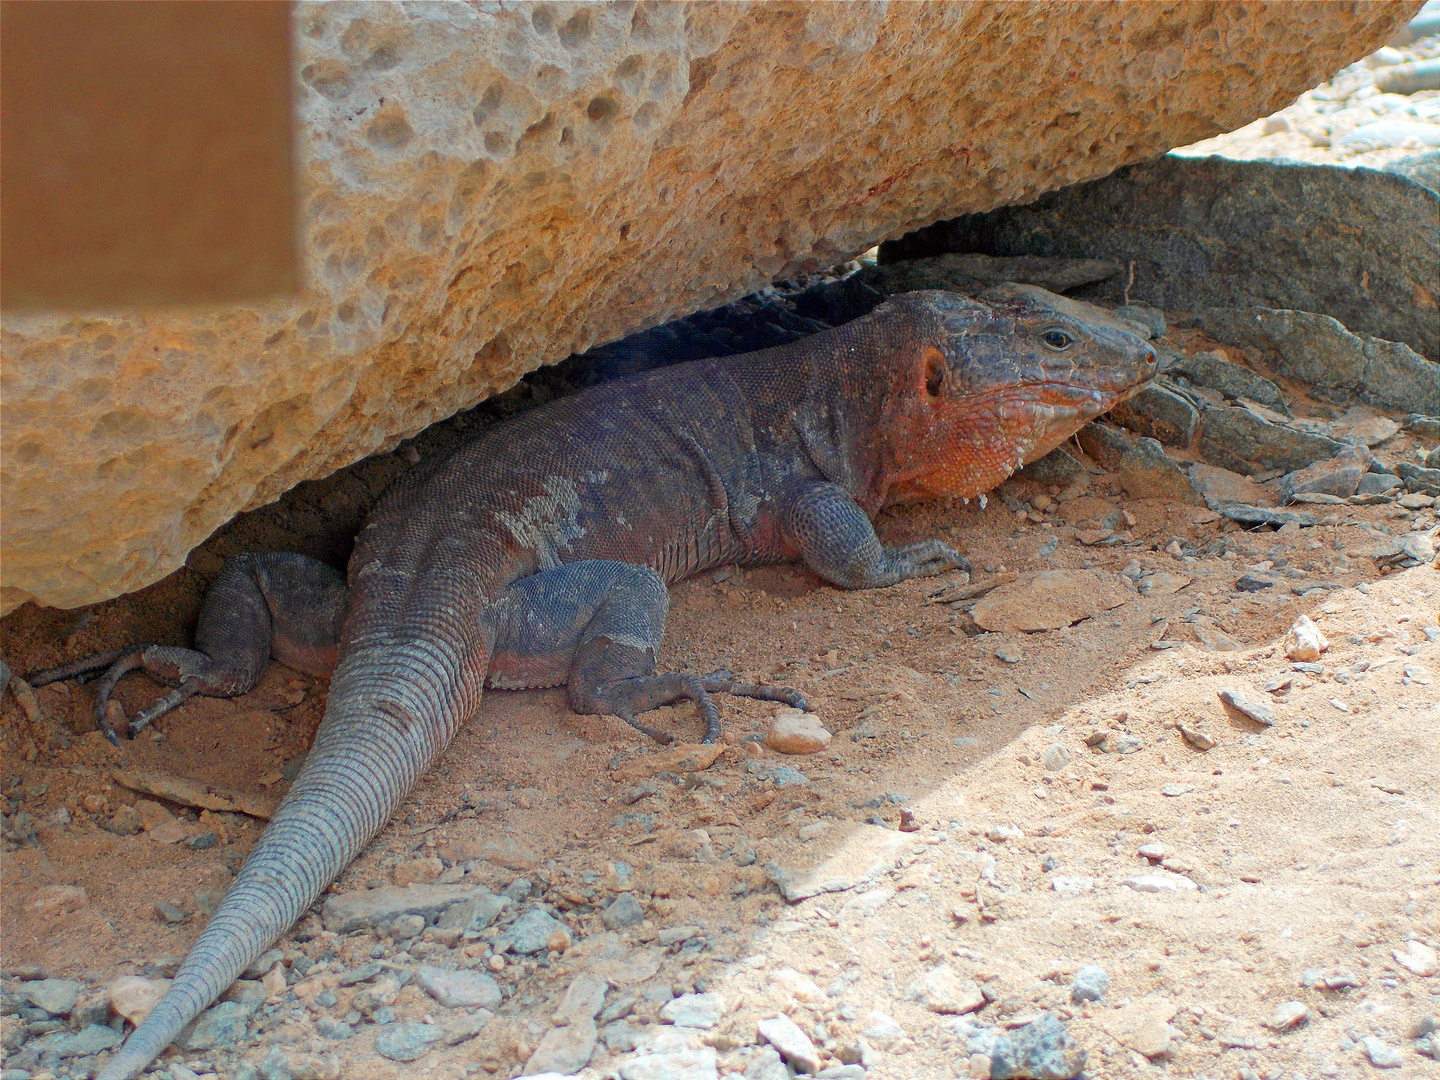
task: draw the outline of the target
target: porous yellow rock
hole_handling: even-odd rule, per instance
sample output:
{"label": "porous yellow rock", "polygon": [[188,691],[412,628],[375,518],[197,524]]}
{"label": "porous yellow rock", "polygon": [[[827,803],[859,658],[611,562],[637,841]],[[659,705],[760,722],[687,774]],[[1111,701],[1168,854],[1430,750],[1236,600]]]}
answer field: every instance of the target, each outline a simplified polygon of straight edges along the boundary
{"label": "porous yellow rock", "polygon": [[778,277],[822,267],[938,219],[1019,201],[1232,128],[1272,111],[1386,40],[1419,4],[960,4],[304,4],[295,9],[298,186],[308,289],[297,299],[206,310],[132,310],[6,317],[0,378],[1,611],[29,599],[69,608],[142,587],[178,567],[192,548],[236,513],[378,450],[509,385],[535,366],[744,294]]}

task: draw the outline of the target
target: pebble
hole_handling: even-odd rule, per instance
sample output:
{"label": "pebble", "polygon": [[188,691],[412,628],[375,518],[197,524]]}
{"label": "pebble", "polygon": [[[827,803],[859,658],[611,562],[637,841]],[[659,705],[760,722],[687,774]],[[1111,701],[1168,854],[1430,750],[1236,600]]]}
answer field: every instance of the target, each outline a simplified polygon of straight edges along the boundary
{"label": "pebble", "polygon": [[1044,1077],[1048,1080],[1070,1080],[1081,1075],[1089,1055],[1068,1032],[1061,1021],[1052,1014],[1047,1013],[1034,1021],[997,1036],[989,1056],[989,1076],[998,1080]]}
{"label": "pebble", "polygon": [[374,1048],[377,1054],[395,1061],[413,1061],[424,1055],[432,1046],[443,1038],[442,1029],[436,1025],[425,1023],[393,1023],[386,1026],[375,1039]]}
{"label": "pebble", "polygon": [[1272,726],[1275,722],[1274,712],[1268,704],[1246,697],[1241,690],[1230,688],[1226,688],[1219,691],[1220,700],[1253,721],[1264,726]]}
{"label": "pebble", "polygon": [[1328,641],[1315,623],[1306,614],[1298,616],[1285,636],[1284,646],[1287,657],[1293,661],[1314,662],[1330,647]]}
{"label": "pebble", "polygon": [[244,1036],[250,1018],[258,1007],[259,1002],[247,1003],[222,1001],[201,1014],[176,1040],[176,1044],[187,1050],[207,1050],[232,1046]]}
{"label": "pebble", "polygon": [[90,1056],[115,1046],[122,1041],[122,1036],[110,1027],[96,1024],[92,1024],[74,1033],[58,1032],[41,1040],[40,1045],[42,1056],[52,1053],[63,1059]]}
{"label": "pebble", "polygon": [[1413,974],[1420,977],[1434,976],[1440,968],[1440,954],[1434,949],[1417,940],[1410,940],[1404,950],[1393,950],[1392,955],[1397,962]]}
{"label": "pebble", "polygon": [[380,963],[371,961],[343,973],[338,977],[338,986],[346,987],[371,980],[381,973],[384,969]]}
{"label": "pebble", "polygon": [[1216,740],[1208,734],[1200,730],[1185,724],[1181,724],[1179,729],[1183,738],[1193,746],[1202,751],[1212,749],[1216,744]]}
{"label": "pebble", "polygon": [[[553,1019],[557,1024],[568,1024],[580,1019],[593,1019],[601,1010],[608,985],[607,980],[593,973],[583,972],[573,980],[563,996]],[[615,1018],[606,1016],[606,1020]]]}
{"label": "pebble", "polygon": [[1271,1029],[1277,1032],[1282,1032],[1291,1030],[1306,1022],[1309,1017],[1309,1009],[1303,1002],[1295,1001],[1283,1002],[1275,1008],[1268,1025]]}
{"label": "pebble", "polygon": [[1058,772],[1071,762],[1069,750],[1059,743],[1055,743],[1046,749],[1042,758],[1042,763],[1045,769],[1051,772]]}
{"label": "pebble", "polygon": [[780,753],[792,755],[807,755],[817,753],[829,746],[832,736],[815,714],[792,709],[780,712],[773,720],[765,740],[767,746]]}
{"label": "pebble", "polygon": [[1071,991],[1071,999],[1077,1003],[1088,1001],[1101,1001],[1109,987],[1110,977],[1102,967],[1093,964],[1083,966],[1077,970],[1072,980]]}
{"label": "pebble", "polygon": [[1010,664],[1018,664],[1023,658],[1023,654],[1018,648],[1007,645],[1002,645],[995,650],[994,655],[1003,662]]}
{"label": "pebble", "polygon": [[603,909],[601,916],[603,924],[610,930],[614,931],[637,925],[644,920],[644,911],[638,900],[630,892],[624,892]]}
{"label": "pebble", "polygon": [[347,934],[359,930],[373,930],[402,917],[417,916],[424,922],[448,912],[454,904],[492,897],[488,889],[455,885],[413,885],[407,888],[391,886],[330,895],[322,907],[322,918],[325,929],[337,934]]}
{"label": "pebble", "polygon": [[757,1030],[760,1036],[771,1044],[780,1055],[798,1069],[814,1073],[819,1070],[821,1058],[819,1052],[809,1037],[787,1016],[780,1015],[757,1021]]}
{"label": "pebble", "polygon": [[724,997],[717,993],[712,992],[699,994],[686,994],[669,1001],[660,1009],[660,1016],[677,1027],[709,1029],[718,1025],[725,1015],[726,1005]]}
{"label": "pebble", "polygon": [[866,1016],[865,1026],[861,1030],[861,1034],[873,1045],[883,1050],[888,1049],[907,1034],[904,1029],[892,1016],[878,1010],[871,1010]]}
{"label": "pebble", "polygon": [[529,955],[547,949],[550,936],[554,931],[563,927],[556,919],[543,909],[536,908],[522,914],[495,942],[495,953],[512,951],[519,955]]}
{"label": "pebble", "polygon": [[76,1005],[81,987],[79,983],[71,980],[49,978],[23,983],[21,987],[24,996],[30,1003],[52,1015],[69,1015]]}
{"label": "pebble", "polygon": [[909,997],[931,1012],[948,1015],[961,1015],[980,1009],[987,1003],[979,985],[972,980],[962,978],[947,964],[941,964],[910,984],[908,991]]}
{"label": "pebble", "polygon": [[1105,1022],[1106,1029],[1123,1045],[1152,1060],[1170,1055],[1172,1044],[1169,1022],[1178,1007],[1169,1003],[1155,1003],[1152,999],[1125,1006]]}
{"label": "pebble", "polygon": [[416,983],[441,1005],[448,1008],[475,1008],[496,1009],[500,1003],[503,995],[497,982],[489,976],[473,970],[457,971],[422,965],[416,972]]}
{"label": "pebble", "polygon": [[998,823],[989,827],[985,834],[987,839],[993,842],[1002,842],[1021,839],[1025,836],[1023,830],[1012,824]]}
{"label": "pebble", "polygon": [[1188,878],[1177,874],[1158,874],[1136,875],[1122,879],[1121,884],[1135,891],[1149,893],[1173,893],[1197,890],[1197,885]]}
{"label": "pebble", "polygon": [[568,1025],[552,1028],[545,1033],[536,1049],[525,1064],[525,1074],[530,1075],[549,1073],[571,1076],[585,1066],[593,1052],[598,1038],[598,1031],[594,1021],[584,1017]]}
{"label": "pebble", "polygon": [[744,1074],[745,1080],[792,1080],[793,1074],[785,1065],[779,1054],[771,1047],[760,1047],[747,1065]]}
{"label": "pebble", "polygon": [[1092,891],[1094,886],[1094,879],[1087,877],[1056,875],[1050,878],[1051,889],[1064,898],[1073,898],[1082,894]]}
{"label": "pebble", "polygon": [[398,864],[392,869],[392,878],[396,887],[404,887],[411,884],[432,882],[442,874],[445,868],[439,857],[431,856]]}
{"label": "pebble", "polygon": [[153,980],[137,976],[121,976],[108,985],[108,995],[111,1009],[118,1015],[138,1026],[149,1014],[171,986],[171,979]]}
{"label": "pebble", "polygon": [[1378,1068],[1398,1068],[1404,1064],[1401,1052],[1375,1036],[1366,1036],[1359,1040],[1372,1065]]}
{"label": "pebble", "polygon": [[611,1022],[606,1025],[603,1032],[603,1038],[607,1047],[614,1053],[623,1053],[635,1050],[639,1044],[642,1029],[637,1027],[622,1019]]}
{"label": "pebble", "polygon": [[646,1054],[635,1058],[621,1065],[619,1074],[623,1080],[718,1080],[717,1055],[714,1049],[708,1046],[695,1050],[683,1050]]}

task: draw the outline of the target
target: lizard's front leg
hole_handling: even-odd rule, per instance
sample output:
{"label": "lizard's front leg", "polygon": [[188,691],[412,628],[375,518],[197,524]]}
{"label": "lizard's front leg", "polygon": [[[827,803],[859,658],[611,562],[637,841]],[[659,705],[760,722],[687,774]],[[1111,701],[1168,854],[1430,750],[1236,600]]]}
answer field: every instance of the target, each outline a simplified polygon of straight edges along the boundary
{"label": "lizard's front leg", "polygon": [[969,562],[949,545],[937,539],[892,547],[881,544],[867,515],[845,490],[831,483],[811,483],[794,492],[784,505],[782,520],[785,539],[811,569],[830,582],[849,589],[886,587],[914,577],[935,575],[954,569],[970,570]]}
{"label": "lizard's front leg", "polygon": [[738,682],[727,671],[698,676],[675,672],[653,673],[668,611],[668,592],[660,575],[651,568],[606,559],[568,564],[527,577],[511,585],[496,606],[496,637],[487,683],[502,690],[567,684],[571,708],[582,714],[615,715],[665,745],[674,737],[640,722],[637,715],[680,700],[693,700],[707,721],[704,742],[714,742],[721,734],[720,716],[710,694],[723,693],[782,702],[804,709],[804,697],[792,690]]}

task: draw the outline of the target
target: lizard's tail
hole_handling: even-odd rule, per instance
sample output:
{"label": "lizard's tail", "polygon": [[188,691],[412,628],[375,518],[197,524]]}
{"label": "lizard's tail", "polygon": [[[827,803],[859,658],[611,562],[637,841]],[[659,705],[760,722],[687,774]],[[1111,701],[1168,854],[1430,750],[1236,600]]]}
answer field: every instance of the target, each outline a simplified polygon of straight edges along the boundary
{"label": "lizard's tail", "polygon": [[456,668],[451,658],[431,654],[399,663],[375,658],[379,650],[367,649],[370,659],[361,656],[342,663],[333,680],[326,715],[302,771],[219,908],[188,955],[169,991],[100,1073],[97,1080],[130,1080],[148,1065],[266,949],[271,946],[382,827],[405,794],[479,703],[479,681],[445,676]]}

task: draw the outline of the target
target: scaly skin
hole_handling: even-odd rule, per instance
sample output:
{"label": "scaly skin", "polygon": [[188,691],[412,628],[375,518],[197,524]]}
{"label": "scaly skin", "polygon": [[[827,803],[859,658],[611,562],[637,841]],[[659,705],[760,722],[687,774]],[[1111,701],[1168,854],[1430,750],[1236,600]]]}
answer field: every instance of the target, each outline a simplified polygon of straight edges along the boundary
{"label": "scaly skin", "polygon": [[389,493],[362,528],[349,566],[349,592],[314,563],[293,555],[251,555],[224,569],[203,613],[195,651],[141,647],[45,674],[54,678],[113,667],[96,709],[103,726],[107,690],[123,672],[139,665],[180,685],[171,705],[192,693],[234,694],[249,689],[269,656],[319,670],[344,616],[327,710],[305,766],[165,997],[101,1072],[101,1080],[130,1080],[286,930],[383,826],[397,804],[480,704],[483,687],[568,685],[572,707],[627,718],[681,697],[698,702],[712,740],[719,728],[711,692],[749,693],[799,702],[793,692],[741,686],[726,677],[652,674],[667,604],[664,585],[710,567],[800,559],[829,581],[848,588],[877,587],[966,565],[957,552],[937,540],[888,549],[877,540],[869,521],[887,502],[983,494],[1137,389],[1155,373],[1155,353],[1131,328],[1097,309],[1028,287],[1004,286],[973,301],[944,291],[899,296],[847,326],[771,350],[665,368],[596,388],[497,425],[439,467]]}

